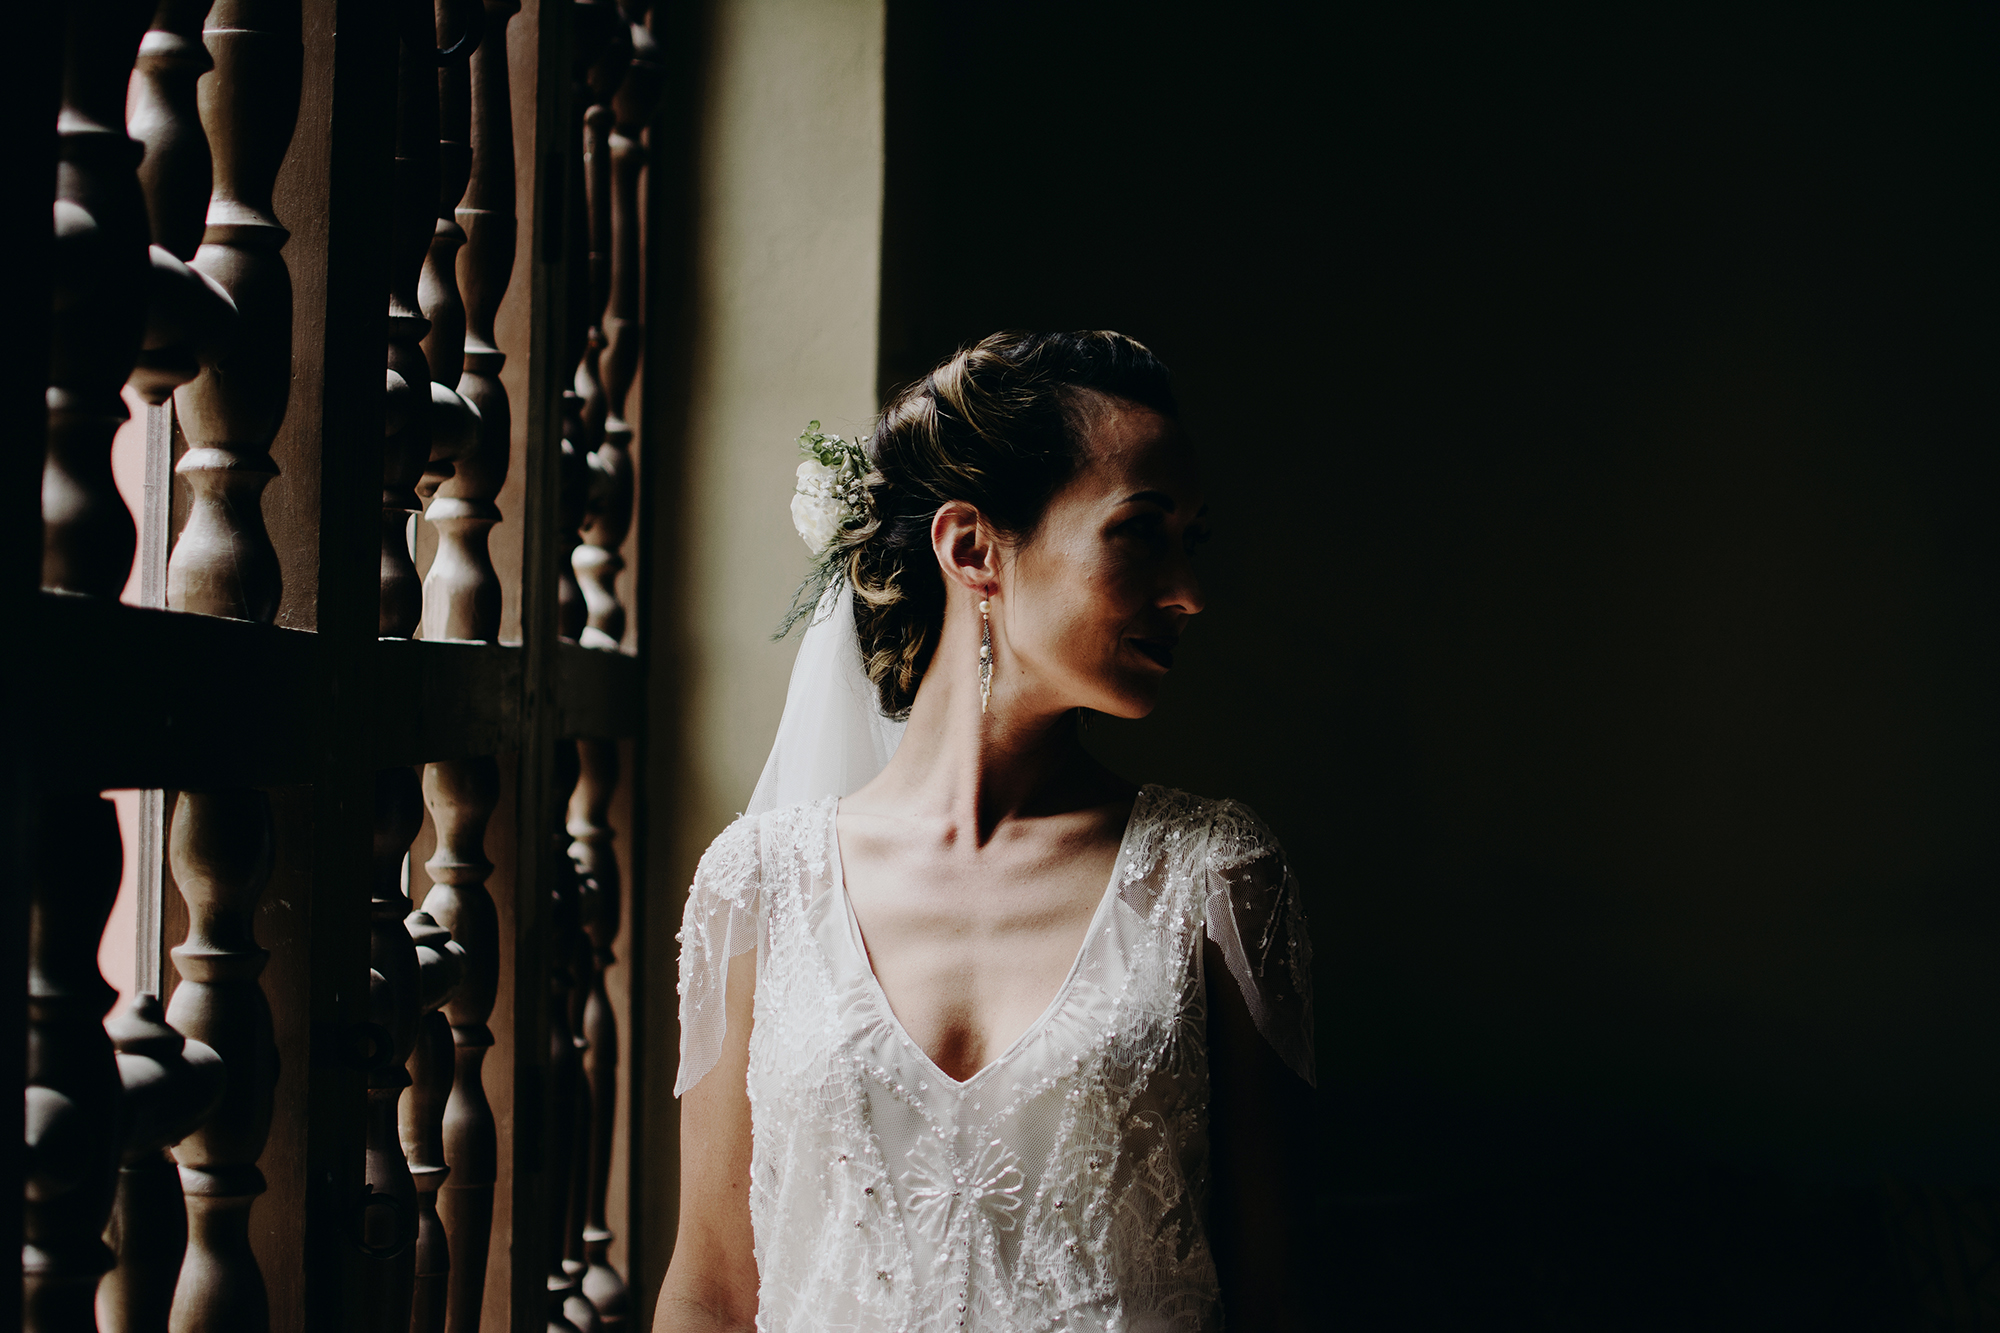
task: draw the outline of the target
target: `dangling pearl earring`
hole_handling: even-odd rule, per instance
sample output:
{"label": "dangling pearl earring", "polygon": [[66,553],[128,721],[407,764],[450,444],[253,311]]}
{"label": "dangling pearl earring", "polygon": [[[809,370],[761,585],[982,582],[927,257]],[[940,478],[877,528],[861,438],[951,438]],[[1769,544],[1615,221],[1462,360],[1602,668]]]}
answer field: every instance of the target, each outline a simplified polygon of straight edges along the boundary
{"label": "dangling pearl earring", "polygon": [[992,660],[990,621],[990,601],[983,596],[979,603],[979,610],[982,617],[982,636],[979,657],[979,668],[982,715],[987,712],[991,692]]}

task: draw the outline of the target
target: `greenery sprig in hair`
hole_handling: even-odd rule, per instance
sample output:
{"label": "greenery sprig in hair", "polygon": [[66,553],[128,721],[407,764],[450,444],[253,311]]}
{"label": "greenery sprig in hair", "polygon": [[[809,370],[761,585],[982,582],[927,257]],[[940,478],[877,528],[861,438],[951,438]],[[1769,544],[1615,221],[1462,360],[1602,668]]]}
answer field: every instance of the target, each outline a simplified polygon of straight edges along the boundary
{"label": "greenery sprig in hair", "polygon": [[813,420],[797,439],[802,460],[797,469],[797,488],[789,506],[796,530],[814,557],[814,566],[795,593],[790,608],[773,638],[780,639],[816,609],[826,590],[839,576],[842,560],[839,539],[844,532],[865,526],[870,517],[870,503],[865,481],[870,469],[863,436],[851,441],[823,432],[819,420]]}

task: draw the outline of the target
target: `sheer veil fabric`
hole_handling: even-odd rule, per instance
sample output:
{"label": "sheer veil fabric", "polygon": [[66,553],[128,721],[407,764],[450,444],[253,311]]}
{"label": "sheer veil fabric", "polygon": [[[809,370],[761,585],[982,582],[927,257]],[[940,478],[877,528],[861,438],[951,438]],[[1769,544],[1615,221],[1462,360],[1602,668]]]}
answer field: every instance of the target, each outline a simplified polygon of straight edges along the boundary
{"label": "sheer veil fabric", "polygon": [[778,733],[745,813],[750,815],[856,791],[882,771],[901,739],[906,725],[882,715],[876,690],[864,671],[849,585],[843,577],[831,583],[815,607],[796,657]]}
{"label": "sheer veil fabric", "polygon": [[680,1096],[714,1068],[727,1034],[725,995],[729,960],[754,949],[757,967],[747,1082],[752,1121],[750,1207],[760,1284],[758,1329],[777,1332],[1006,1330],[1010,1333],[1211,1333],[1221,1327],[1219,1289],[1204,1227],[1209,1095],[1203,940],[1214,941],[1264,1037],[1302,1078],[1313,1079],[1310,946],[1296,882],[1275,839],[1246,807],[1148,785],[1136,799],[1109,882],[1067,979],[1040,1018],[994,1061],[962,1082],[943,1073],[901,1028],[874,978],[847,896],[834,826],[838,798],[881,770],[901,732],[881,716],[862,670],[848,600],[833,592],[799,652],[780,735],[750,811],[715,839],[697,871],[682,927]]}

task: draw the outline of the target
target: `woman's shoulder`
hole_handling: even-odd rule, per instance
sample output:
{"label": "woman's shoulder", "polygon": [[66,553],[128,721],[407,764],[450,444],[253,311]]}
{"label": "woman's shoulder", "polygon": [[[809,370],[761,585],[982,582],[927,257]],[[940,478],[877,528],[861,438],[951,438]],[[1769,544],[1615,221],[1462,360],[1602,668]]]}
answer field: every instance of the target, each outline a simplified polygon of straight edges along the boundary
{"label": "woman's shoulder", "polygon": [[1283,849],[1275,834],[1248,804],[1235,799],[1207,797],[1155,784],[1142,786],[1135,808],[1135,830],[1142,854],[1149,849],[1157,855],[1173,851],[1205,857],[1211,868],[1226,873],[1260,861],[1283,861]]}
{"label": "woman's shoulder", "polygon": [[714,838],[698,863],[697,882],[707,880],[754,885],[775,867],[823,856],[827,825],[836,801],[830,797],[738,816]]}

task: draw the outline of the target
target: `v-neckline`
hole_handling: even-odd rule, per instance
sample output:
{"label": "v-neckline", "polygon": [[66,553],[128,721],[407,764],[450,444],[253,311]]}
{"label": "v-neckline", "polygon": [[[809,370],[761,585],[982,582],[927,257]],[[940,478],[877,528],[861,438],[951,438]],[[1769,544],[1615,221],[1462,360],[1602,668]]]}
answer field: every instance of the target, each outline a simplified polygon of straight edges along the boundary
{"label": "v-neckline", "polygon": [[921,1060],[926,1069],[955,1091],[962,1091],[1011,1060],[1043,1032],[1068,999],[1083,968],[1088,951],[1113,903],[1148,788],[1142,787],[1134,797],[1106,885],[1067,974],[1044,1010],[999,1054],[961,1081],[946,1073],[902,1025],[876,975],[848,891],[844,861],[838,835],[838,796],[829,810],[828,829],[837,892],[855,959],[862,971],[869,996],[899,1040]]}

